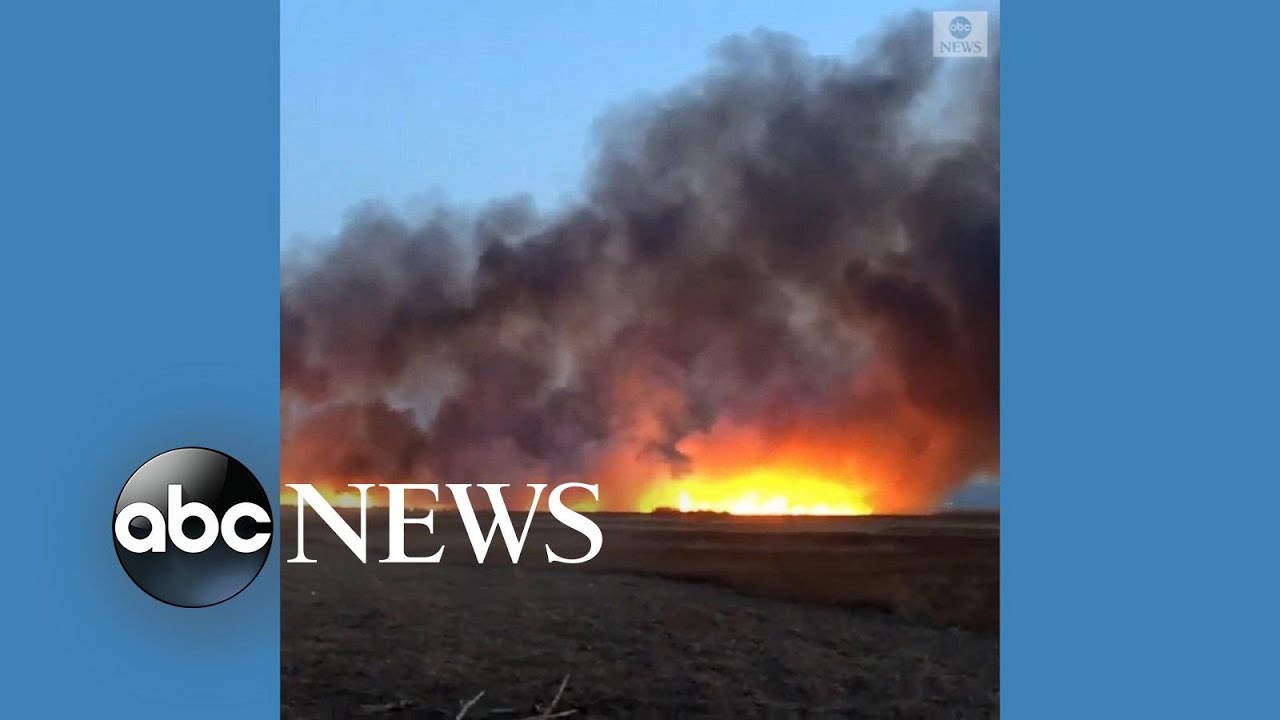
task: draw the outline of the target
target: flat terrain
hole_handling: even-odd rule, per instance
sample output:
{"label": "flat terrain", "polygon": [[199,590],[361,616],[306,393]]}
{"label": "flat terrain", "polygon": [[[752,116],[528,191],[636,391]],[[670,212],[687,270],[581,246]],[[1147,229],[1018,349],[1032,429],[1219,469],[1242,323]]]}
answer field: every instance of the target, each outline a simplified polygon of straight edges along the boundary
{"label": "flat terrain", "polygon": [[[408,528],[409,554],[431,555],[442,543],[446,548],[441,565],[379,565],[376,560],[386,556],[386,514],[370,510],[369,565],[359,563],[322,523],[309,514],[305,549],[316,564],[284,564],[282,583],[282,701],[284,718],[456,718],[462,703],[483,692],[465,718],[535,718],[569,676],[553,713],[576,711],[567,717],[719,718],[790,717],[985,718],[998,716],[998,518],[993,515],[845,518],[744,518],[696,515],[595,515],[605,537],[603,554],[585,566],[547,565],[544,544],[571,558],[586,550],[586,540],[542,514],[536,517],[519,566],[512,566],[499,536],[483,566],[478,565],[457,516],[437,512],[435,535],[416,525]],[[296,553],[296,515],[288,508],[282,513],[283,559]]]}

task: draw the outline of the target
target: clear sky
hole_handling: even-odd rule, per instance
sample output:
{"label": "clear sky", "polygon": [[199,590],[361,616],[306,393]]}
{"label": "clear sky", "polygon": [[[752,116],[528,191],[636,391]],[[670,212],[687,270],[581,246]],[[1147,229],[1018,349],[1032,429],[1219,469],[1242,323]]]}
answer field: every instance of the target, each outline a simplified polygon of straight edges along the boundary
{"label": "clear sky", "polygon": [[[281,231],[283,241],[331,236],[352,206],[371,199],[401,208],[416,199],[438,197],[470,206],[517,192],[530,193],[544,209],[578,193],[591,146],[593,121],[613,105],[677,85],[706,67],[709,49],[725,36],[764,28],[792,33],[819,54],[846,54],[890,17],[923,5],[905,0],[627,0],[577,0],[444,2],[440,0],[283,0],[281,14]],[[922,7],[945,10],[948,2]]]}

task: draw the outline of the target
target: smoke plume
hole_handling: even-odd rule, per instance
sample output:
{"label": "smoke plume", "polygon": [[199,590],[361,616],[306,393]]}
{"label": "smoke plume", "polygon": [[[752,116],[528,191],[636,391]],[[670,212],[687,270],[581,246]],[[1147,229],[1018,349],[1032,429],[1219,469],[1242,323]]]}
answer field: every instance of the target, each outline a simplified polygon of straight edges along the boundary
{"label": "smoke plume", "polygon": [[998,472],[999,238],[998,60],[950,61],[931,57],[926,18],[909,17],[852,60],[815,57],[789,37],[762,32],[721,42],[710,70],[659,99],[614,112],[599,123],[599,145],[581,202],[546,215],[521,198],[499,201],[474,213],[437,205],[425,219],[409,220],[385,209],[363,208],[332,241],[285,258],[282,305],[282,364],[285,478],[296,482],[599,482],[605,508],[632,509],[654,479],[732,470],[782,454],[835,479],[864,484],[876,510],[926,510],[977,472]]}

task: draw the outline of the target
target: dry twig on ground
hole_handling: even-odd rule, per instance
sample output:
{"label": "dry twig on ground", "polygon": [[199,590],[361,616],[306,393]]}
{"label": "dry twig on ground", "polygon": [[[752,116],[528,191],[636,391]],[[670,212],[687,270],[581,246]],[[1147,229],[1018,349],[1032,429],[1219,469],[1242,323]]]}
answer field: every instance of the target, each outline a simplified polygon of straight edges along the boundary
{"label": "dry twig on ground", "polygon": [[482,698],[485,693],[483,690],[469,700],[461,704],[460,710],[455,717],[455,720],[462,720],[468,711]]}

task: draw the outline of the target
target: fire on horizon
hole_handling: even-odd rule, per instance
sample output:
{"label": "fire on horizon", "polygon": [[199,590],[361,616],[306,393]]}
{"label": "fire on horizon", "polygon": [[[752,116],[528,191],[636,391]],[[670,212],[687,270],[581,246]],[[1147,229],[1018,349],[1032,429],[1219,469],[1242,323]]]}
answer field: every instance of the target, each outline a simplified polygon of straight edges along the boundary
{"label": "fire on horizon", "polygon": [[928,23],[911,21],[890,32],[866,56],[852,60],[812,57],[793,39],[766,33],[726,40],[712,69],[650,105],[613,113],[601,125],[601,143],[581,201],[547,214],[522,198],[500,200],[474,213],[442,205],[416,221],[382,209],[363,209],[328,244],[285,258],[282,286],[282,474],[285,482],[314,483],[336,507],[359,503],[339,490],[349,483],[589,483],[600,485],[600,511],[707,510],[740,514],[861,514],[929,511],[976,474],[998,475],[999,281],[999,140],[998,63],[950,64],[914,50],[927,45]]}

